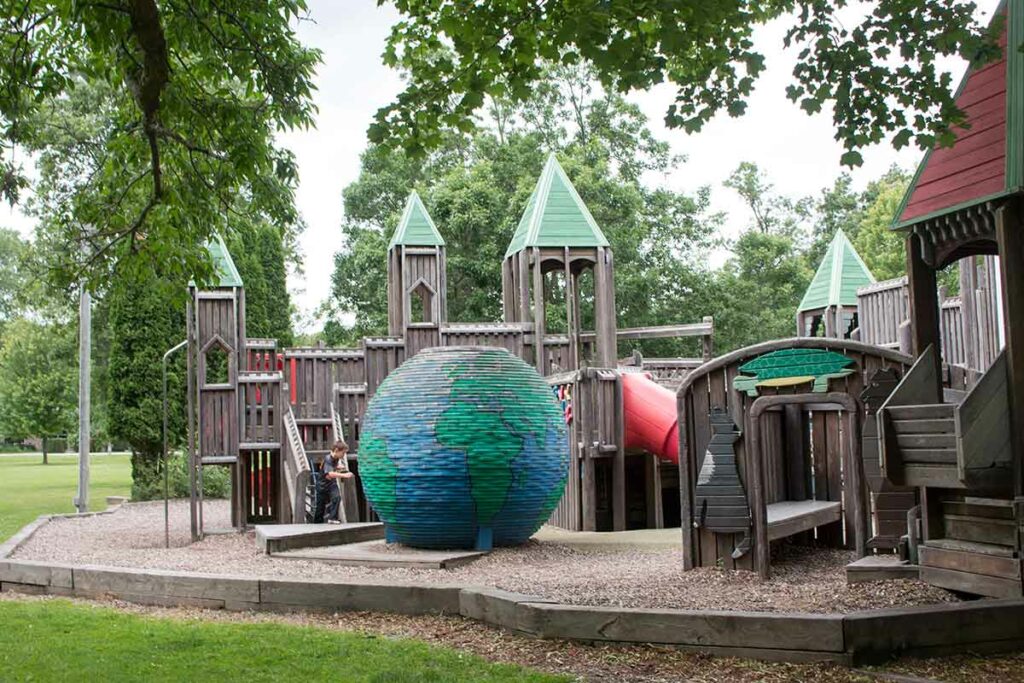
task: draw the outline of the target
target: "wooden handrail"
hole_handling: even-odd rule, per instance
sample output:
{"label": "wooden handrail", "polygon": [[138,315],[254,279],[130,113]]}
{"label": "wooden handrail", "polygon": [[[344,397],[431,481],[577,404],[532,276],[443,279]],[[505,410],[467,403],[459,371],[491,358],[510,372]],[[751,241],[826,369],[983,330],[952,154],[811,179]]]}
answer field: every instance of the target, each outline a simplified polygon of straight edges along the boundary
{"label": "wooden handrail", "polygon": [[287,405],[283,415],[283,419],[285,435],[284,444],[284,465],[286,472],[285,480],[293,512],[293,522],[297,523],[305,517],[305,486],[311,475],[311,469],[291,406]]}

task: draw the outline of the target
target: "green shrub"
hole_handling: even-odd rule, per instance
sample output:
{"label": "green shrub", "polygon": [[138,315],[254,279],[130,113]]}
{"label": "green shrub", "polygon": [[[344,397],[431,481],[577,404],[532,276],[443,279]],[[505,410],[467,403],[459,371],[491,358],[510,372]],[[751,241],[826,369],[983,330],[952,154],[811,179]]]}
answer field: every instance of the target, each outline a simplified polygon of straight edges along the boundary
{"label": "green shrub", "polygon": [[[147,466],[133,458],[133,473],[132,500],[139,501],[163,499],[164,493],[164,481],[161,463],[156,463],[155,471],[150,472]],[[190,494],[187,455],[178,452],[168,459],[168,490],[170,498],[187,498]],[[230,494],[230,470],[226,467],[205,467],[203,471],[203,493],[205,498],[227,498]]]}

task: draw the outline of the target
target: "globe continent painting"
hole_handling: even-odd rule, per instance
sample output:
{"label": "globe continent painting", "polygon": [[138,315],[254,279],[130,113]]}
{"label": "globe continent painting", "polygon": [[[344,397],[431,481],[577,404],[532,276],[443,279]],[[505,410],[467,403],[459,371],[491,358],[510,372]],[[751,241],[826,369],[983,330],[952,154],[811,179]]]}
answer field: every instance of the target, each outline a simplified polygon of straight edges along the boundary
{"label": "globe continent painting", "polygon": [[467,548],[488,549],[493,545],[514,545],[526,541],[547,520],[562,496],[568,471],[567,431],[562,411],[547,383],[533,368],[504,349],[489,347],[444,347],[423,350],[385,378],[366,409],[359,444],[359,473],[367,498],[386,527],[388,540],[423,548]]}

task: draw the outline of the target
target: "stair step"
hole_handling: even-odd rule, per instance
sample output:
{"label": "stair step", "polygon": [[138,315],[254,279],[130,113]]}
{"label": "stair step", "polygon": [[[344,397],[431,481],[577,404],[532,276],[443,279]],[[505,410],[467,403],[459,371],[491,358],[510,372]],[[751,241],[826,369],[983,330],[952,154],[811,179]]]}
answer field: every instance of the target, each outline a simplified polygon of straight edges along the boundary
{"label": "stair step", "polygon": [[907,449],[920,448],[933,450],[940,449],[956,449],[956,436],[953,432],[941,433],[930,433],[926,434],[912,433],[904,433],[897,430],[896,435],[897,443],[901,449]]}
{"label": "stair step", "polygon": [[948,550],[983,554],[995,556],[1012,558],[1018,556],[1013,548],[1001,545],[975,542],[949,538],[942,538],[940,539],[931,539],[924,542],[924,546]]}
{"label": "stair step", "polygon": [[955,410],[955,405],[951,404],[928,404],[926,405],[913,405],[891,406],[885,408],[894,420],[936,419],[952,418]]}
{"label": "stair step", "polygon": [[943,501],[942,505],[944,514],[958,516],[964,516],[1011,521],[1015,519],[1012,505],[1006,506],[972,502],[967,502],[973,500],[968,498],[963,501]]}
{"label": "stair step", "polygon": [[988,498],[972,496],[966,496],[963,502],[971,505],[1004,508],[1012,510],[1014,505],[1014,501],[1005,499],[993,498]]}
{"label": "stair step", "polygon": [[901,443],[899,451],[905,464],[915,464],[946,465],[955,466],[957,463],[957,450],[954,448],[926,448],[904,447]]}
{"label": "stair step", "polygon": [[955,423],[952,417],[946,418],[910,419],[893,419],[892,424],[894,429],[897,434],[938,434],[955,433]]}
{"label": "stair step", "polygon": [[974,542],[1006,546],[1012,548],[1016,546],[1017,532],[1017,523],[1013,520],[998,519],[968,515],[946,514],[943,517],[946,537],[956,539]]}

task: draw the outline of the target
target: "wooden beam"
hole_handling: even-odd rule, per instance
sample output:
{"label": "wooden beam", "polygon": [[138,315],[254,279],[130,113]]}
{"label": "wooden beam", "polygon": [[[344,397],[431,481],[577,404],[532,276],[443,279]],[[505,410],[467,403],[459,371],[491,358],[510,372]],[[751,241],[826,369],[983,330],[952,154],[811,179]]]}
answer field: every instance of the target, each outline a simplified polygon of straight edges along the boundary
{"label": "wooden beam", "polygon": [[1007,392],[1008,396],[1011,447],[1013,452],[1014,484],[1014,496],[1024,496],[1024,417],[1024,231],[1019,197],[1015,197],[996,210],[996,233],[999,256],[1005,344]]}
{"label": "wooden beam", "polygon": [[[939,308],[935,271],[925,262],[922,250],[922,238],[915,233],[911,233],[906,239],[906,252],[910,305],[910,316],[912,324],[912,349],[914,357],[918,357],[931,345],[938,351],[941,347]],[[941,382],[937,382],[933,388],[934,403],[942,403],[942,391]],[[935,353],[935,378],[941,378],[941,354]]]}
{"label": "wooden beam", "polygon": [[611,250],[607,248],[599,248],[595,268],[595,310],[596,334],[595,363],[601,367],[614,367],[617,360],[616,316],[613,265],[613,258]]}
{"label": "wooden beam", "polygon": [[[696,323],[635,328],[624,328],[617,331],[616,335],[619,340],[633,340],[663,338],[676,338],[698,336],[706,337],[711,335],[713,331],[713,323],[711,317],[706,317],[702,323]],[[596,333],[592,331],[580,333],[581,340],[592,341],[596,339]]]}
{"label": "wooden beam", "polygon": [[544,345],[544,339],[546,323],[544,282],[539,251],[538,247],[532,247],[533,296],[535,333],[534,338],[535,354],[535,365],[537,370],[542,376],[546,375]]}

